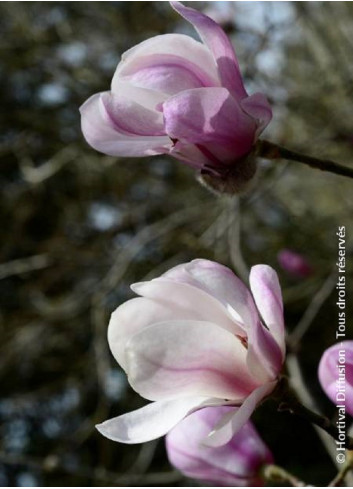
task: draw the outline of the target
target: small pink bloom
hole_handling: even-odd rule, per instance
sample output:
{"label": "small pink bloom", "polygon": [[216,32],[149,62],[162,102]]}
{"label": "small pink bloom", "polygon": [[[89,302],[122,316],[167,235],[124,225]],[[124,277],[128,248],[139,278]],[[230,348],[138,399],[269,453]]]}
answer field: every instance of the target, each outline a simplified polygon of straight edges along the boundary
{"label": "small pink bloom", "polygon": [[205,406],[229,405],[233,407],[222,419],[207,439],[207,444],[216,446],[226,444],[247,421],[256,407],[275,388],[284,359],[285,351],[283,308],[280,286],[275,271],[266,265],[258,265],[252,268],[250,276],[251,293],[239,279],[228,268],[208,260],[195,260],[189,263],[177,266],[160,277],[150,281],[135,284],[131,287],[140,297],[131,300],[120,306],[112,315],[108,331],[108,341],[114,357],[127,374],[130,385],[143,397],[154,402],[141,409],[102,423],[98,428],[107,438],[126,443],[141,443],[164,435],[188,414]]}
{"label": "small pink bloom", "polygon": [[256,140],[272,118],[271,109],[265,96],[259,92],[248,96],[244,86],[235,52],[227,36],[218,24],[204,14],[178,2],[171,2],[172,7],[195,27],[203,43],[181,34],[171,34],[156,36],[141,43],[124,53],[112,80],[111,90],[94,95],[85,102],[80,109],[83,134],[90,145],[105,154],[116,156],[144,156],[160,154],[169,154],[206,174],[223,175],[234,165],[251,151]]}
{"label": "small pink bloom", "polygon": [[298,278],[305,278],[313,274],[313,268],[309,262],[304,256],[289,249],[284,249],[279,252],[278,257],[278,261],[281,267],[290,274]]}
{"label": "small pink bloom", "polygon": [[[347,412],[353,417],[353,340],[347,340],[332,346],[325,351],[320,361],[318,372],[319,380],[322,387],[329,399],[336,405],[341,404],[345,405]],[[343,388],[345,391],[343,395]]]}
{"label": "small pink bloom", "polygon": [[212,428],[227,414],[231,412],[232,408],[224,406],[222,407],[208,407],[193,413],[182,421],[167,434],[166,441],[167,452],[170,463],[188,477],[200,480],[216,486],[229,486],[254,487],[263,485],[263,481],[260,475],[260,470],[264,465],[273,463],[273,456],[258,434],[251,422],[247,422],[229,442],[221,447],[206,447],[203,442]]}

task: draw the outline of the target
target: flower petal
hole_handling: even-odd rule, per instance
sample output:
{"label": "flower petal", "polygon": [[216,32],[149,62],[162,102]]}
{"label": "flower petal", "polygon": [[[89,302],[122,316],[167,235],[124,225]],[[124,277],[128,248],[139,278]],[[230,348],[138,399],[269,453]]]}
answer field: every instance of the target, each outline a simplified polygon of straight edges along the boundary
{"label": "flower petal", "polygon": [[[102,153],[114,156],[144,156],[168,152],[171,142],[167,136],[162,135],[158,121],[158,113],[147,109],[135,102],[125,98],[114,98],[108,91],[91,96],[80,108],[82,131],[87,142],[94,148]],[[152,131],[148,133],[150,126]]]}
{"label": "flower petal", "polygon": [[171,320],[204,320],[216,323],[235,334],[240,333],[237,327],[227,316],[221,305],[212,297],[200,290],[183,284],[172,284],[166,280],[162,283],[158,279],[153,281],[135,285],[134,290],[145,297],[134,298],[119,306],[111,316],[108,329],[108,342],[113,355],[122,368],[126,371],[126,345],[133,335],[145,328],[154,324]]}
{"label": "flower petal", "polygon": [[227,267],[211,260],[197,259],[190,262],[178,265],[161,276],[175,281],[188,284],[201,289],[211,295],[223,304],[234,320],[246,330],[258,321],[258,316],[254,302],[250,292],[240,279]]}
{"label": "flower petal", "polygon": [[188,414],[204,405],[208,405],[208,398],[194,397],[178,399],[170,401],[160,401],[149,404],[139,409],[117,417],[108,420],[95,426],[99,432],[111,440],[128,444],[143,443],[163,436]]}
{"label": "flower petal", "polygon": [[237,101],[233,98],[228,90],[222,87],[205,88],[186,90],[169,98],[163,105],[166,133],[173,139],[186,143],[191,143],[203,146],[217,158],[220,164],[234,163],[235,160],[243,156],[251,150],[256,129],[255,121],[243,111]]}
{"label": "flower petal", "polygon": [[263,325],[259,320],[254,328],[249,329],[248,336],[248,350],[247,363],[251,374],[261,381],[266,383],[277,378],[281,370],[283,363],[283,356],[280,348],[270,332]]}
{"label": "flower petal", "polygon": [[214,21],[201,12],[185,6],[181,3],[173,0],[170,5],[183,17],[192,24],[205,44],[210,50],[217,64],[222,86],[225,87],[239,99],[241,99],[247,96],[243,83],[236,55],[233,47],[228,37],[219,25]]}
{"label": "flower petal", "polygon": [[207,407],[190,414],[166,435],[166,445],[168,457],[171,463],[184,474],[192,478],[214,483],[214,485],[241,486],[256,482],[256,475],[261,465],[265,463],[272,463],[273,459],[269,450],[259,436],[251,422],[246,423],[229,443],[221,447],[212,448],[202,445],[204,439],[222,417],[230,411],[234,416],[234,408],[225,406]]}
{"label": "flower petal", "polygon": [[268,125],[272,118],[272,110],[270,105],[265,95],[261,93],[255,93],[248,97],[241,100],[240,104],[243,110],[256,121],[257,125],[256,137],[258,137]]}
{"label": "flower petal", "polygon": [[119,132],[135,136],[165,136],[163,124],[163,117],[160,112],[147,108],[128,97],[124,94],[115,94],[110,92],[101,94],[101,100],[107,115],[113,126]]}
{"label": "flower petal", "polygon": [[[321,386],[331,401],[336,404],[339,402],[345,405],[348,413],[353,416],[353,340],[346,340],[332,346],[325,351],[320,360],[318,371],[318,375]],[[342,367],[345,366],[345,380],[344,384],[345,390],[345,399],[342,398],[342,370],[341,373],[338,367]]]}
{"label": "flower petal", "polygon": [[194,395],[239,401],[243,400],[259,384],[250,376],[246,363],[246,350],[238,338],[217,325],[204,321],[170,321],[151,326],[134,335],[127,345],[128,373],[130,385],[142,396],[151,400],[171,399],[181,397]]}
{"label": "flower petal", "polygon": [[281,290],[277,274],[272,268],[266,265],[257,265],[252,268],[250,274],[250,286],[258,309],[264,321],[280,348],[283,356],[285,352],[285,332],[283,312],[283,303]]}
{"label": "flower petal", "polygon": [[161,105],[165,98],[164,94],[146,88],[133,86],[132,84],[123,80],[116,80],[115,91],[111,91],[114,95],[114,96],[133,101],[142,106],[153,111],[157,111],[159,120],[160,124],[162,122],[161,115]]}
{"label": "flower petal", "polygon": [[243,331],[237,332],[241,336],[246,335],[248,340],[248,355],[247,360],[250,371],[259,380],[266,382],[277,377],[283,363],[282,354],[270,333],[260,322],[256,307],[250,292],[240,279],[228,268],[215,262],[199,259],[188,263],[179,265],[170,270],[162,276],[169,279],[197,287],[209,293],[224,305],[230,315]]}
{"label": "flower petal", "polygon": [[250,418],[259,403],[272,392],[278,382],[274,381],[269,383],[262,385],[253,391],[245,400],[239,408],[240,409],[235,408],[234,413],[227,413],[214,428],[205,440],[204,443],[206,446],[215,447],[223,445],[229,442],[232,438]]}
{"label": "flower petal", "polygon": [[[134,70],[131,65],[129,68],[129,75],[119,75],[120,79],[127,81],[136,87],[141,87],[160,92],[166,95],[165,100],[168,95],[172,95],[187,89],[219,85],[219,82],[213,79],[203,70],[198,66],[179,56],[170,54],[152,54],[136,60]],[[117,92],[117,80],[114,81],[114,92]]]}
{"label": "flower petal", "polygon": [[127,80],[137,86],[159,90],[166,94],[175,93],[180,90],[197,86],[219,86],[220,82],[215,62],[208,49],[201,43],[188,36],[180,34],[167,34],[154,37],[142,42],[124,53],[112,80],[112,92],[118,93],[120,80]]}
{"label": "flower petal", "polygon": [[182,162],[197,170],[200,170],[207,165],[212,165],[213,161],[207,156],[196,146],[192,144],[184,144],[177,140],[175,144],[172,148],[169,153],[169,154],[177,159]]}
{"label": "flower petal", "polygon": [[131,287],[134,292],[144,297],[154,299],[160,303],[171,308],[171,310],[177,312],[178,316],[174,319],[191,319],[212,322],[234,334],[242,334],[243,330],[233,319],[219,300],[208,293],[207,289],[202,289],[195,284],[175,282],[165,275],[152,281],[133,284]]}

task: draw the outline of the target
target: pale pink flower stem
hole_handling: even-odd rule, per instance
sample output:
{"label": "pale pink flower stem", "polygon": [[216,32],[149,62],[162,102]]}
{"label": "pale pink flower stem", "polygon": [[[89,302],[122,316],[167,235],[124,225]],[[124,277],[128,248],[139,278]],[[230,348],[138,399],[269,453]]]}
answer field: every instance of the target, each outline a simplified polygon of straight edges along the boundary
{"label": "pale pink flower stem", "polygon": [[288,149],[266,140],[259,140],[256,145],[256,151],[257,155],[266,159],[284,159],[305,164],[314,168],[333,173],[350,178],[353,178],[353,169],[339,164],[330,160],[326,160],[302,154]]}

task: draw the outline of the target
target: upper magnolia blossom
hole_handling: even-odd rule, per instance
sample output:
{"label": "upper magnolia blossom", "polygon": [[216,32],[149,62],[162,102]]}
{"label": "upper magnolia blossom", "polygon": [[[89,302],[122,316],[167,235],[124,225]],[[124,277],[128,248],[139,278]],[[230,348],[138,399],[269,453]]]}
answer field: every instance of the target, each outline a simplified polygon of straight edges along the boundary
{"label": "upper magnolia blossom", "polygon": [[326,394],[333,403],[337,405],[345,405],[346,411],[353,417],[353,340],[347,340],[336,344],[327,349],[324,353],[319,364],[318,374],[320,383]]}
{"label": "upper magnolia blossom", "polygon": [[146,156],[166,153],[204,173],[219,176],[225,174],[250,152],[257,138],[273,117],[267,98],[259,92],[249,96],[245,90],[236,56],[232,45],[221,27],[205,14],[176,2],[170,2],[173,8],[195,27],[203,43],[183,34],[170,34],[153,37],[141,43],[124,53],[112,80],[111,90],[93,95],[81,106],[82,131],[88,143],[97,150],[112,156]]}
{"label": "upper magnolia blossom", "polygon": [[227,486],[256,487],[264,485],[260,472],[264,465],[273,464],[273,456],[258,434],[251,422],[247,422],[227,444],[221,447],[206,447],[203,442],[208,433],[223,416],[231,412],[232,408],[225,406],[205,408],[191,414],[170,431],[166,437],[166,448],[170,463],[188,477],[200,480],[216,486]]}
{"label": "upper magnolia blossom", "polygon": [[108,330],[108,341],[114,357],[127,374],[129,382],[133,389],[143,397],[153,402],[140,409],[104,422],[98,426],[98,430],[110,439],[125,443],[141,443],[163,436],[187,415],[203,407],[225,405],[233,407],[208,434],[207,443],[210,447],[226,444],[250,417],[257,405],[272,392],[277,383],[284,359],[285,349],[283,307],[280,287],[277,275],[273,269],[265,265],[258,265],[251,268],[250,279],[251,293],[243,283],[226,267],[211,261],[198,259],[171,269],[160,277],[150,281],[134,284],[131,289],[141,297],[130,300],[117,308],[112,315]]}

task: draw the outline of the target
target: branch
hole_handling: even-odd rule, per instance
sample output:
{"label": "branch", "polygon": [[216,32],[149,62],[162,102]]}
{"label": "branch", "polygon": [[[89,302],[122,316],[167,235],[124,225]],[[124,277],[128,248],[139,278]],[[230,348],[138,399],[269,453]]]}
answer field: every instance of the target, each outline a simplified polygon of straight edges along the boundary
{"label": "branch", "polygon": [[328,487],[336,487],[340,485],[344,480],[348,473],[353,470],[353,459],[349,460],[346,464],[345,463],[334,479],[329,483]]}
{"label": "branch", "polygon": [[[305,406],[299,401],[294,393],[290,388],[286,378],[282,378],[281,382],[279,383],[277,392],[274,394],[278,402],[278,411],[287,411],[300,417],[319,427],[327,433],[334,439],[339,441],[339,431],[336,425],[335,425],[325,416],[315,413]],[[347,435],[346,440],[346,450],[353,450],[353,438]]]}
{"label": "branch", "polygon": [[298,153],[266,140],[259,140],[256,145],[256,154],[261,157],[267,159],[284,159],[304,164],[321,170],[326,171],[350,178],[353,178],[353,168],[347,167],[334,162],[330,160],[321,159]]}
{"label": "branch", "polygon": [[292,486],[297,487],[304,487],[308,485],[298,479],[293,475],[281,467],[274,465],[266,465],[263,469],[262,474],[263,478],[268,482],[283,483],[288,483]]}
{"label": "branch", "polygon": [[17,259],[4,263],[0,264],[0,280],[12,276],[17,275],[21,275],[29,272],[34,271],[40,270],[48,267],[51,265],[51,261],[50,257],[46,254],[42,254],[40,255],[36,255],[24,258]]}
{"label": "branch", "polygon": [[302,339],[308,330],[316,316],[325,302],[332,292],[336,283],[337,277],[337,273],[335,269],[327,278],[324,282],[320,288],[315,294],[313,298],[305,312],[300,320],[292,332],[288,335],[287,342],[293,352],[297,350]]}

